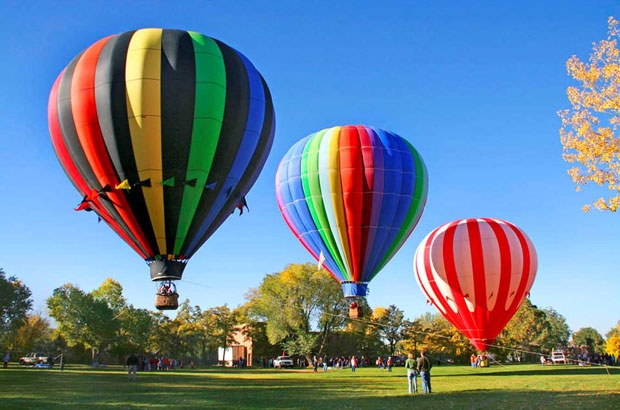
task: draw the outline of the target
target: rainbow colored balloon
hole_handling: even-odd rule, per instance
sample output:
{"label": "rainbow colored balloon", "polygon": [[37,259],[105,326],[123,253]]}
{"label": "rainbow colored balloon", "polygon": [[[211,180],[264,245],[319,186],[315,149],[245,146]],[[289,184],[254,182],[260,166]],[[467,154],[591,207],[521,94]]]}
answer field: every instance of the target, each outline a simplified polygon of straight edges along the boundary
{"label": "rainbow colored balloon", "polygon": [[277,202],[284,219],[300,242],[342,286],[345,297],[366,296],[368,284],[396,253],[412,232],[421,216],[426,202],[428,187],[427,171],[421,156],[408,141],[391,132],[361,125],[348,125],[324,129],[310,135],[293,145],[281,161],[276,177]]}

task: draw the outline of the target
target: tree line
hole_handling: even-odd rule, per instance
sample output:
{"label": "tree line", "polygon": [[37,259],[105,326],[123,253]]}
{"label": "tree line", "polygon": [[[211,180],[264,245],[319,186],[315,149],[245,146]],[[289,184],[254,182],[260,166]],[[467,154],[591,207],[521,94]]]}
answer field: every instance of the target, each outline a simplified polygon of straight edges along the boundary
{"label": "tree line", "polygon": [[[247,291],[245,303],[232,309],[225,305],[205,309],[193,305],[186,299],[180,306],[175,318],[170,318],[161,312],[136,308],[123,297],[121,284],[108,278],[97,289],[87,292],[69,283],[56,288],[47,300],[48,316],[32,311],[31,292],[24,283],[0,269],[0,346],[12,352],[25,353],[31,351],[62,353],[70,360],[87,363],[94,362],[122,363],[123,358],[130,353],[164,355],[207,365],[217,363],[217,348],[232,346],[234,332],[240,332],[253,339],[253,358],[278,356],[283,351],[292,356],[305,357],[309,363],[312,356],[331,357],[356,355],[370,359],[404,354],[426,349],[439,360],[467,363],[475,348],[439,313],[426,313],[412,320],[404,318],[404,312],[395,305],[371,308],[365,298],[356,300],[363,314],[358,320],[348,318],[348,301],[342,297],[340,285],[324,270],[318,270],[315,264],[290,264],[281,272],[266,275],[258,287]],[[620,322],[603,337],[595,329],[588,327],[572,333],[563,316],[551,308],[540,309],[527,299],[497,339],[490,351],[500,357],[515,356],[531,358],[573,345],[583,347],[591,354],[620,354]]]}

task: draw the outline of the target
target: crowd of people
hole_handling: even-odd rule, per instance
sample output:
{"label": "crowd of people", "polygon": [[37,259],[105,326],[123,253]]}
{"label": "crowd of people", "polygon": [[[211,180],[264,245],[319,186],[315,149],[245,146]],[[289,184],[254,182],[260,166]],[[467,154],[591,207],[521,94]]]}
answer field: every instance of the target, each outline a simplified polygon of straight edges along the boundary
{"label": "crowd of people", "polygon": [[[163,355],[147,357],[145,356],[134,356],[136,361],[135,365],[137,371],[172,371],[185,368],[186,364],[183,360],[180,361]],[[128,366],[131,355],[125,359],[125,365]],[[193,369],[194,367],[194,362],[190,360],[189,367]]]}

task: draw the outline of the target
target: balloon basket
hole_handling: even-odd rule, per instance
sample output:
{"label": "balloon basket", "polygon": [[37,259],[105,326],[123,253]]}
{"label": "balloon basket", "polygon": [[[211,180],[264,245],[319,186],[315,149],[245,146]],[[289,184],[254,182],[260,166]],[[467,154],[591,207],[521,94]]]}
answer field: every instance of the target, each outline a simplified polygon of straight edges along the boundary
{"label": "balloon basket", "polygon": [[349,310],[349,318],[354,319],[361,317],[361,312],[360,308],[357,304],[357,303],[354,302],[350,305]]}
{"label": "balloon basket", "polygon": [[176,310],[178,307],[178,294],[174,293],[169,295],[156,294],[155,307],[159,310]]}

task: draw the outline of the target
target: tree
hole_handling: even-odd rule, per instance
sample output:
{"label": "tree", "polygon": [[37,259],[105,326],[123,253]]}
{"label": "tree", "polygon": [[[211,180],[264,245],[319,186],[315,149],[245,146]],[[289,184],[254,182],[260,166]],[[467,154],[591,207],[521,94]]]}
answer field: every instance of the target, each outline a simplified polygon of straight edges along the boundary
{"label": "tree", "polygon": [[149,343],[149,334],[154,323],[154,319],[148,310],[134,308],[133,305],[127,305],[126,300],[123,295],[123,289],[120,283],[108,277],[100,287],[92,291],[91,295],[94,301],[98,303],[104,303],[112,312],[114,316],[113,320],[117,326],[117,333],[110,350],[121,359],[132,352],[144,353],[148,349]]}
{"label": "tree", "polygon": [[92,296],[95,300],[104,302],[114,312],[115,316],[120,314],[126,306],[126,301],[122,294],[123,290],[120,283],[110,278],[107,278],[98,289],[91,292]]}
{"label": "tree", "polygon": [[555,338],[551,337],[551,326],[545,313],[532,304],[530,300],[526,298],[513,317],[502,331],[496,342],[496,344],[504,349],[517,350],[528,352],[535,351],[535,352],[550,351],[555,347]]}
{"label": "tree", "polygon": [[180,306],[175,320],[179,320],[179,326],[177,330],[181,342],[183,347],[183,353],[187,356],[197,358],[206,359],[206,354],[209,348],[215,343],[210,341],[214,339],[206,325],[200,306],[191,306],[189,299],[185,299]]}
{"label": "tree", "polygon": [[467,339],[446,319],[441,314],[437,313],[432,314],[428,313],[415,320],[418,324],[420,332],[423,337],[419,347],[430,351],[431,355],[435,355],[439,358],[444,360],[450,358],[454,360],[466,358],[475,349]]}
{"label": "tree", "polygon": [[150,311],[136,308],[132,305],[128,305],[123,307],[120,312],[116,317],[118,324],[117,336],[113,344],[116,353],[119,357],[123,357],[132,352],[143,353],[149,351],[150,334],[155,321]]}
{"label": "tree", "polygon": [[39,314],[29,315],[24,324],[17,330],[14,348],[15,350],[26,351],[51,351],[50,347],[52,344],[52,330],[50,326],[49,320],[45,319]]}
{"label": "tree", "polygon": [[607,354],[614,355],[616,359],[620,358],[620,320],[616,327],[610,330],[606,335],[607,340],[605,347],[605,351]]}
{"label": "tree", "polygon": [[549,343],[553,346],[565,348],[567,345],[571,332],[565,318],[552,308],[541,309],[546,317],[546,319],[549,324]]}
{"label": "tree", "polygon": [[[572,86],[567,88],[567,95],[572,108],[559,111],[562,124],[560,131],[561,142],[564,150],[563,158],[566,162],[577,165],[567,171],[578,189],[590,182],[606,187],[613,192],[607,200],[601,197],[592,204],[598,209],[615,212],[620,204],[620,137],[617,133],[620,122],[620,51],[618,47],[620,32],[617,20],[609,16],[607,39],[594,44],[593,51],[587,63],[582,62],[577,56],[572,56],[566,63],[568,74],[580,84],[576,87]],[[585,205],[584,210],[589,211],[591,205]]]}
{"label": "tree", "polygon": [[299,354],[310,355],[316,346],[316,354],[321,354],[334,331],[343,328],[348,319],[341,314],[348,308],[348,303],[342,295],[340,285],[324,270],[317,270],[315,264],[307,263],[302,265],[296,264],[288,265],[282,272],[266,275],[259,287],[251,290],[246,296],[248,313],[252,319],[266,322],[266,332],[270,343],[280,345],[291,355]]}
{"label": "tree", "polygon": [[222,306],[210,308],[202,313],[203,322],[211,335],[213,343],[211,347],[216,348],[222,347],[225,349],[233,343],[233,334],[238,324],[236,315],[226,304]]}
{"label": "tree", "polygon": [[71,347],[80,344],[91,350],[93,362],[98,353],[111,344],[115,339],[119,325],[113,310],[109,308],[105,301],[95,299],[92,294],[88,294],[71,284],[66,284],[53,290],[53,295],[47,299],[47,304],[50,314],[55,320],[58,325],[56,331],[65,339],[67,346]]}
{"label": "tree", "polygon": [[180,321],[173,320],[168,317],[161,311],[156,311],[153,316],[155,322],[152,332],[151,332],[149,344],[153,352],[174,356],[180,353],[180,338],[178,330],[180,325]]}
{"label": "tree", "polygon": [[586,327],[580,329],[572,335],[572,339],[574,346],[587,346],[589,353],[603,353],[605,341],[598,331],[591,327]]}
{"label": "tree", "polygon": [[6,277],[4,270],[0,267],[0,346],[7,346],[11,348],[14,340],[16,331],[26,322],[28,313],[32,307],[31,292],[28,287],[14,276]]}
{"label": "tree", "polygon": [[396,347],[396,343],[400,341],[403,336],[404,316],[404,312],[396,307],[395,305],[391,305],[387,308],[383,307],[379,307],[374,310],[373,317],[373,321],[376,325],[377,330],[381,338],[387,342],[389,347],[389,356],[394,355]]}

